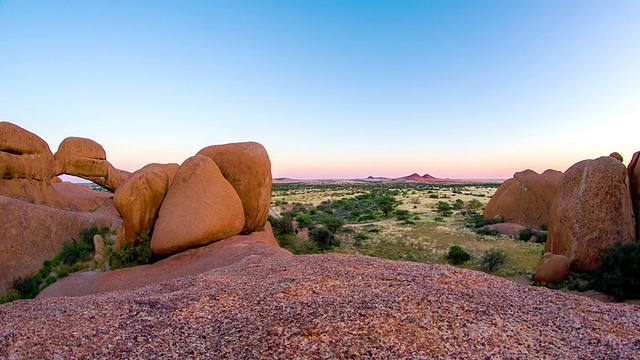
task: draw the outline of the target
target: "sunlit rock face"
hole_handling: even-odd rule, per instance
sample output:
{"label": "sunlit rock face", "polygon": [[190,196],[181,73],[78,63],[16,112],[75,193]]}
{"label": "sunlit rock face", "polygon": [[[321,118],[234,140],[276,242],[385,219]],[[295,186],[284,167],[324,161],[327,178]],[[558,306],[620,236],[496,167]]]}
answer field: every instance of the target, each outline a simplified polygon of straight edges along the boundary
{"label": "sunlit rock face", "polygon": [[204,155],[197,155],[186,160],[177,171],[160,208],[151,239],[151,248],[155,254],[171,254],[207,244],[231,236],[240,234],[244,224],[244,215],[242,203],[237,193],[231,185],[224,177],[214,161]]}
{"label": "sunlit rock face", "polygon": [[521,172],[517,172],[514,177],[504,182],[492,197],[484,210],[483,216],[486,220],[499,216],[506,222],[516,223],[526,227],[530,226],[534,226],[538,227],[544,224],[549,225],[549,215],[551,206],[555,197],[558,186],[563,177],[563,173],[555,170],[547,170],[541,174],[537,174],[534,170],[526,170]]}
{"label": "sunlit rock face", "polygon": [[549,236],[545,250],[552,253],[566,256],[571,262],[571,267],[576,270],[593,271],[600,265],[600,259],[604,250],[619,242],[624,243],[636,241],[636,231],[627,169],[618,158],[605,156],[592,160],[584,160],[575,164],[566,171],[551,209],[551,218],[549,226]]}
{"label": "sunlit rock face", "polygon": [[245,223],[241,233],[245,234],[261,230],[267,220],[270,208],[272,181],[271,165],[269,157],[263,146],[255,142],[246,142],[229,144],[208,146],[197,153],[211,158],[218,166],[224,177],[234,188],[242,201],[245,217]]}

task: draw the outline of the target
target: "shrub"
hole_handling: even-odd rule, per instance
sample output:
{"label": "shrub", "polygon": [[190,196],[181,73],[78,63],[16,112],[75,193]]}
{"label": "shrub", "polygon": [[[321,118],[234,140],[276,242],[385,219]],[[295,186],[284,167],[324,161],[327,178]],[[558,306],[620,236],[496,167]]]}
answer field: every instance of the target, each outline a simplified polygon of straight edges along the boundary
{"label": "shrub", "polygon": [[138,237],[136,245],[130,245],[126,240],[120,249],[111,253],[109,257],[109,264],[111,269],[116,269],[137,266],[151,263],[152,257],[152,252],[150,246],[150,238],[148,230],[143,230]]}
{"label": "shrub", "polygon": [[482,235],[496,236],[499,234],[497,230],[491,230],[487,227],[483,227],[476,230],[476,233]]}
{"label": "shrub", "polygon": [[447,258],[451,263],[455,265],[463,263],[471,259],[471,255],[464,250],[464,249],[457,245],[455,245],[450,247],[449,252],[447,256]]}
{"label": "shrub", "polygon": [[330,230],[325,227],[318,227],[313,229],[309,231],[309,236],[315,243],[321,251],[327,250],[332,246],[339,246],[340,242],[335,238]]}
{"label": "shrub", "polygon": [[606,250],[601,258],[601,264],[596,271],[593,285],[597,290],[614,296],[619,300],[640,298],[640,243],[629,243],[623,244],[619,243],[614,246]]}
{"label": "shrub", "polygon": [[296,218],[296,219],[298,223],[298,228],[308,228],[311,223],[312,223],[312,219],[310,215],[309,215],[303,214],[305,215],[298,215]]}
{"label": "shrub", "polygon": [[443,201],[439,201],[436,205],[436,211],[442,215],[445,216],[449,216],[454,213],[453,212],[453,207],[448,203]]}
{"label": "shrub", "polygon": [[489,250],[484,253],[481,259],[481,266],[484,270],[488,272],[492,272],[501,266],[506,261],[507,255],[503,250],[494,248]]}
{"label": "shrub", "polygon": [[523,241],[529,241],[533,235],[535,235],[531,228],[526,228],[522,230],[521,230],[517,237],[518,240]]}
{"label": "shrub", "polygon": [[354,246],[359,247],[361,246],[363,241],[370,239],[370,238],[371,237],[364,233],[357,233],[354,237]]}

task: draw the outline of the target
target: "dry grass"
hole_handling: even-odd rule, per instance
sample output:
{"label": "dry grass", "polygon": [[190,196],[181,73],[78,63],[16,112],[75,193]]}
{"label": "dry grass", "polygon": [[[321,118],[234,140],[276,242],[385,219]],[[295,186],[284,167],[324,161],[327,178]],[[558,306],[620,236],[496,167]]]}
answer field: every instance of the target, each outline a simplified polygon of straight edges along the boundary
{"label": "dry grass", "polygon": [[[480,259],[485,251],[495,248],[503,250],[507,255],[507,262],[494,274],[520,281],[527,279],[534,273],[542,256],[544,245],[520,242],[505,236],[489,236],[476,234],[473,230],[465,227],[464,216],[458,212],[449,217],[442,217],[434,211],[434,206],[440,201],[454,203],[458,198],[466,203],[475,198],[485,206],[497,187],[470,185],[457,188],[447,187],[433,187],[428,190],[422,190],[411,188],[400,188],[400,194],[395,197],[403,202],[397,209],[407,210],[419,218],[414,224],[404,225],[397,221],[387,221],[370,226],[346,226],[344,231],[337,233],[342,243],[333,252],[367,255],[395,260],[403,260],[442,264],[447,263],[446,256],[451,246],[458,245],[472,255],[472,260],[459,266],[480,271]],[[323,187],[289,189],[285,193],[274,192],[273,202],[280,201],[319,204],[323,201],[357,196],[370,190],[366,187],[339,188]],[[363,234],[370,238],[361,241],[355,240],[356,234]]]}

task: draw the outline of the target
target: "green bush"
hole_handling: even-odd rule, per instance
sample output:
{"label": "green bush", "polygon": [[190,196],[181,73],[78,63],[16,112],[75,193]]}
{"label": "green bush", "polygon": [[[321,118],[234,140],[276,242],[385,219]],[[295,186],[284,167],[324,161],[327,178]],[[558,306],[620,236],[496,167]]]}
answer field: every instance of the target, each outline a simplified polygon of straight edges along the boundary
{"label": "green bush", "polygon": [[471,255],[464,250],[464,249],[457,245],[455,245],[450,247],[449,252],[447,256],[447,258],[451,263],[455,265],[463,263],[471,259]]}
{"label": "green bush", "polygon": [[111,269],[116,269],[143,265],[151,263],[152,257],[152,252],[150,246],[150,238],[148,230],[143,230],[138,237],[136,244],[132,246],[126,240],[120,249],[111,253],[109,257],[109,264]]}
{"label": "green bush", "polygon": [[476,230],[476,233],[482,235],[496,236],[499,234],[497,230],[491,230],[487,227],[483,227]]}
{"label": "green bush", "polygon": [[619,300],[640,298],[640,242],[623,244],[619,243],[605,251],[601,258],[601,264],[596,271],[593,283],[597,290],[614,296]]}
{"label": "green bush", "polygon": [[494,248],[489,250],[484,253],[481,259],[481,266],[484,270],[488,272],[492,272],[501,266],[506,261],[507,255],[503,250]]}
{"label": "green bush", "polygon": [[533,235],[536,235],[531,228],[526,228],[522,230],[521,230],[517,237],[518,240],[523,241],[529,241]]}
{"label": "green bush", "polygon": [[335,238],[333,234],[330,230],[325,227],[318,227],[313,229],[309,231],[309,236],[315,243],[321,251],[327,250],[332,246],[339,246],[340,244],[339,240]]}

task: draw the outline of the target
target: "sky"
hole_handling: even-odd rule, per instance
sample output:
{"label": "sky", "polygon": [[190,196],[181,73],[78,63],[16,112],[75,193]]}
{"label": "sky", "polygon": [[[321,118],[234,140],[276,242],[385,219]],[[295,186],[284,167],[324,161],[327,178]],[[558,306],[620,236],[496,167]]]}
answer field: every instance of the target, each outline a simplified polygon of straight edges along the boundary
{"label": "sky", "polygon": [[134,171],[151,162],[180,163],[208,145],[248,141],[259,141],[269,152],[273,176],[306,179],[344,179],[377,176],[398,177],[416,173],[445,178],[506,179],[527,168],[540,172],[550,168],[562,171],[581,160],[619,152],[627,162],[640,147],[640,1],[541,0],[403,1],[354,0],[202,1],[0,0],[0,121],[10,121],[44,138],[54,153],[63,139],[72,135],[92,139],[103,145],[109,161],[117,168]]}

